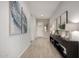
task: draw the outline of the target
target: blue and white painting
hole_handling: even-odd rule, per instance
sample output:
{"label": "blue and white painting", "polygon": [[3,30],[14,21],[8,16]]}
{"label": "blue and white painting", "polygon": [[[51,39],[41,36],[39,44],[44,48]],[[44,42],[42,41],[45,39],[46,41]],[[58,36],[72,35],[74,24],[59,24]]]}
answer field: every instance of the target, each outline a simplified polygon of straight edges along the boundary
{"label": "blue and white painting", "polygon": [[9,2],[10,16],[10,34],[20,34],[28,32],[27,31],[27,20],[25,15],[23,11],[23,7],[21,7],[19,2],[17,1],[11,1]]}

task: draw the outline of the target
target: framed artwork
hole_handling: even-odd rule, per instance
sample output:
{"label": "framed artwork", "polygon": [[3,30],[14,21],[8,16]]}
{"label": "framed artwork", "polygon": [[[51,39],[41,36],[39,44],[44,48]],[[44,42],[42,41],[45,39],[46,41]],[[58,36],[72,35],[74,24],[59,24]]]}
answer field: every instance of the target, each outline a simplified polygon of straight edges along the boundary
{"label": "framed artwork", "polygon": [[63,24],[66,23],[64,24],[68,23],[68,11],[65,11],[61,16],[61,24]]}
{"label": "framed artwork", "polygon": [[55,20],[57,20],[57,30],[61,30],[60,29],[59,27],[61,22],[60,21],[60,17],[59,17]]}
{"label": "framed artwork", "polygon": [[56,19],[56,33],[60,35],[64,35],[65,37],[65,33],[67,36],[68,34],[67,32],[66,34],[65,27],[68,22],[68,11],[66,11],[58,17]]}
{"label": "framed artwork", "polygon": [[60,27],[61,29],[65,29],[65,25],[68,23],[68,11],[65,11],[60,17]]}
{"label": "framed artwork", "polygon": [[27,20],[25,15],[23,11],[23,7],[21,7],[19,2],[17,1],[10,1],[9,4],[9,34],[12,35],[26,33],[27,31]]}
{"label": "framed artwork", "polygon": [[60,31],[59,27],[60,23],[60,17],[58,17],[57,19],[56,17],[55,24],[55,28],[56,26],[55,33],[56,35],[59,34],[59,29]]}
{"label": "framed artwork", "polygon": [[65,12],[62,16],[61,14],[61,25],[64,24],[66,24],[66,13]]}

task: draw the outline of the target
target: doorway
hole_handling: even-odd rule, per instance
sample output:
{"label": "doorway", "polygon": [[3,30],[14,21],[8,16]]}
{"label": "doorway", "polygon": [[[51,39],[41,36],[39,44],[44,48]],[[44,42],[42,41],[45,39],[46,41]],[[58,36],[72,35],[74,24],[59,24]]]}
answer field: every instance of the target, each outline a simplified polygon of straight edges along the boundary
{"label": "doorway", "polygon": [[36,21],[36,37],[48,37],[49,29],[49,20],[47,19],[39,19],[37,20]]}

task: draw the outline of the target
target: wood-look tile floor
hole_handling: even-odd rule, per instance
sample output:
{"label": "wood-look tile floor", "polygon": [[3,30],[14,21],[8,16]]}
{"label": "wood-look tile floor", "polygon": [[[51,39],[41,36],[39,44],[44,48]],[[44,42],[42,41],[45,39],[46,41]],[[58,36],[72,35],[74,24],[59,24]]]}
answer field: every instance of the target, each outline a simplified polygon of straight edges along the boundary
{"label": "wood-look tile floor", "polygon": [[22,58],[61,58],[62,57],[53,45],[51,44],[49,39],[45,38],[37,38],[37,39],[33,41],[31,46],[25,51],[21,57]]}

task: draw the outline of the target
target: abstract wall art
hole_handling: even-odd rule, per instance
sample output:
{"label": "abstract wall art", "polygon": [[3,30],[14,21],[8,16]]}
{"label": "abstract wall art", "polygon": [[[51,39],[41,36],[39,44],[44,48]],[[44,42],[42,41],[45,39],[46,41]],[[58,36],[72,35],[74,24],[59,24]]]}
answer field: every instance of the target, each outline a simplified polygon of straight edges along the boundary
{"label": "abstract wall art", "polygon": [[21,28],[22,32],[22,33],[26,33],[27,31],[27,19],[23,11],[23,8],[21,8],[21,16],[22,24],[21,22],[22,26],[22,30]]}
{"label": "abstract wall art", "polygon": [[16,34],[20,34],[28,32],[27,31],[27,19],[23,11],[23,7],[19,5],[21,4],[17,1],[10,1],[9,4],[9,31],[10,35]]}

